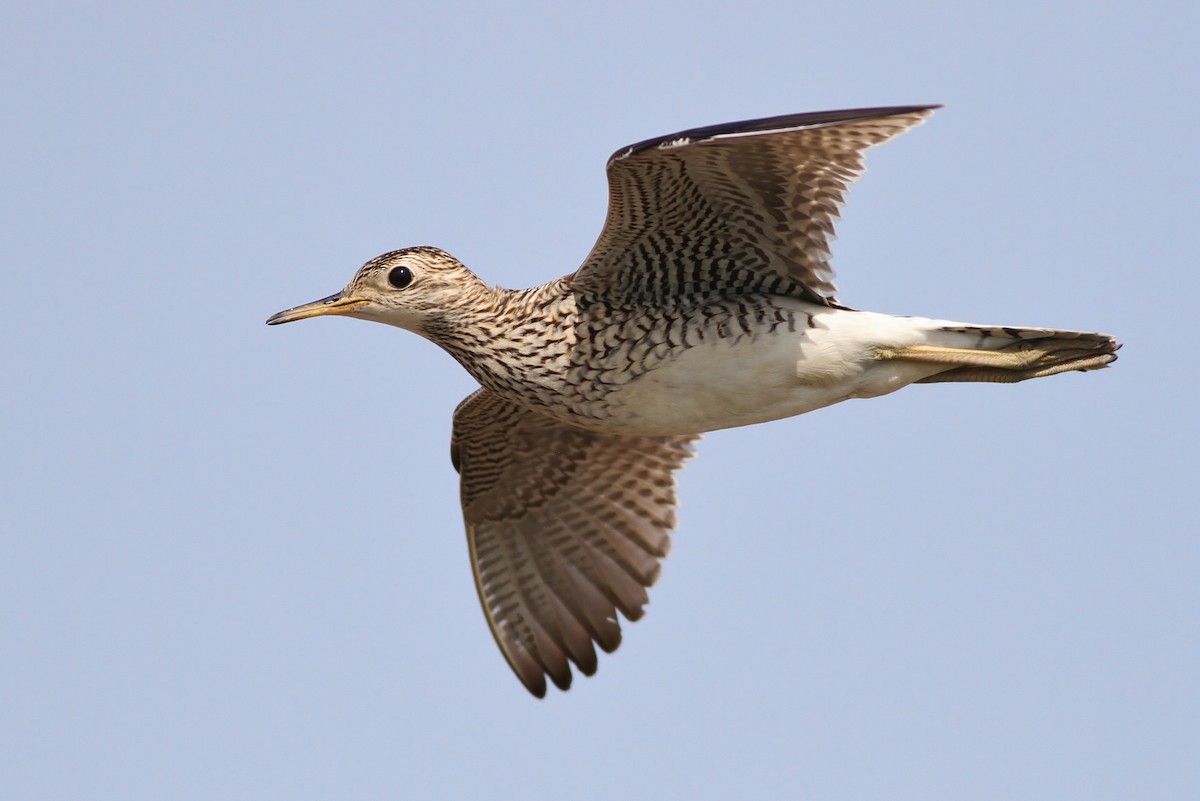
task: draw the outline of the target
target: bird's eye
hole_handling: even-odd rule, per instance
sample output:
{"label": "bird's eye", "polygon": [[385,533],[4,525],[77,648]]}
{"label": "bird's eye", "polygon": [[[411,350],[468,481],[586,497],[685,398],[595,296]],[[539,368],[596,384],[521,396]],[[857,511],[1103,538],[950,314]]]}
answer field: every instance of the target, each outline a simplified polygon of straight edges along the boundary
{"label": "bird's eye", "polygon": [[393,287],[397,289],[404,289],[412,283],[413,279],[413,275],[410,269],[405,266],[399,266],[392,269],[388,274],[388,283]]}

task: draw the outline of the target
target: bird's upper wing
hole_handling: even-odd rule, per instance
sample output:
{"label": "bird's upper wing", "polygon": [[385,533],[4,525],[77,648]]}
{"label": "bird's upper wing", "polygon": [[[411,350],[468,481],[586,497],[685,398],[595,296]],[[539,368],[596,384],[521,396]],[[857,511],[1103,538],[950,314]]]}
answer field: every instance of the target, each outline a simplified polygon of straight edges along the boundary
{"label": "bird's upper wing", "polygon": [[703,299],[755,293],[785,294],[824,304],[836,302],[829,246],[846,189],[863,171],[863,152],[922,122],[938,106],[914,106],[825,112],[775,117],[690,130],[632,145],[615,153],[608,162],[609,204],[605,226],[593,249],[571,282],[579,294],[608,302],[656,305],[682,298]]}
{"label": "bird's upper wing", "polygon": [[598,666],[593,642],[609,653],[619,645],[621,635],[616,610],[632,621],[641,617],[647,589],[658,578],[659,560],[668,553],[676,503],[673,474],[691,454],[695,436],[654,437],[605,435],[574,428],[510,403],[483,389],[466,398],[455,411],[451,457],[461,476],[461,495],[476,586],[492,633],[514,672],[534,696],[545,696],[547,674],[561,690],[571,685],[570,660],[587,676]]}

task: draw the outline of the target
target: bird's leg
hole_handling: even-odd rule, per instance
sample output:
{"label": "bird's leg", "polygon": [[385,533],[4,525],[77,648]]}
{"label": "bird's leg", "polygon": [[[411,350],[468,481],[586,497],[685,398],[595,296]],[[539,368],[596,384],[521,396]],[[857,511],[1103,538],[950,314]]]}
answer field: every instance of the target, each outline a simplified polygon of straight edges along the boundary
{"label": "bird's leg", "polygon": [[1009,368],[965,367],[955,368],[918,380],[914,383],[966,382],[1015,383],[1029,379],[1043,377],[1070,371],[1083,371],[1097,369],[1105,366],[1113,360],[1111,354],[1080,359],[1076,361],[1047,367],[1022,370],[1013,370]]}
{"label": "bird's leg", "polygon": [[946,371],[919,380],[918,383],[965,381],[1011,383],[1070,371],[1096,369],[1104,366],[1116,358],[1110,353],[1096,354],[1096,348],[1075,340],[1048,339],[1019,342],[1002,350],[981,350],[922,345],[899,348],[880,348],[875,357],[881,360],[904,360],[949,366]]}

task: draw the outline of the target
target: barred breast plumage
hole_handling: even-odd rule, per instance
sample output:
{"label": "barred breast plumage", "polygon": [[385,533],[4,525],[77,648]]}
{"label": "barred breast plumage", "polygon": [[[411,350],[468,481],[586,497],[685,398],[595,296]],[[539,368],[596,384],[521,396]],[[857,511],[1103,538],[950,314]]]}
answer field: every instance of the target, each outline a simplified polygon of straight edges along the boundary
{"label": "barred breast plumage", "polygon": [[1114,359],[1117,345],[1109,335],[1048,329],[977,325],[851,310],[837,303],[828,246],[844,192],[863,170],[862,152],[920,123],[934,107],[913,106],[792,115],[690,130],[623,148],[608,161],[610,196],[607,223],[580,270],[534,289],[515,291],[489,286],[451,256],[436,248],[414,247],[387,253],[363,265],[344,291],[273,316],[270,325],[331,313],[387,323],[424,335],[455,357],[482,386],[455,410],[451,456],[461,475],[463,508],[476,584],[490,628],[511,667],[532,694],[544,696],[547,677],[563,690],[571,683],[571,663],[588,675],[598,666],[594,645],[611,652],[621,641],[616,614],[638,619],[674,530],[675,476],[702,432],[787,417],[851,398],[881,396],[914,382],[963,381],[1013,382],[1067,371],[1101,369]]}

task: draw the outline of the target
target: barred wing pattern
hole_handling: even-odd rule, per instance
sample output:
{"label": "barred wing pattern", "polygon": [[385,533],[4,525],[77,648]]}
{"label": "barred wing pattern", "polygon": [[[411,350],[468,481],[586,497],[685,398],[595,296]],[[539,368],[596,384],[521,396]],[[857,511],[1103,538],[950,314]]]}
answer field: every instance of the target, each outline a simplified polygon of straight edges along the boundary
{"label": "barred wing pattern", "polygon": [[847,187],[864,171],[863,152],[922,122],[938,106],[911,106],[791,115],[695,129],[639,143],[617,152],[608,162],[609,204],[606,223],[594,248],[571,282],[581,299],[633,305],[674,305],[682,299],[706,300],[760,293],[790,295],[821,304],[836,304],[829,246]]}
{"label": "barred wing pattern", "polygon": [[696,436],[654,437],[604,435],[571,427],[503,400],[489,390],[479,390],[463,401],[455,411],[451,454],[461,478],[461,494],[475,583],[493,636],[516,675],[534,696],[545,696],[547,674],[561,690],[570,687],[572,661],[587,676],[597,668],[596,643],[607,653],[619,646],[621,635],[616,610],[633,622],[642,616],[648,588],[659,577],[659,560],[668,553],[676,503],[673,473],[690,457]]}

